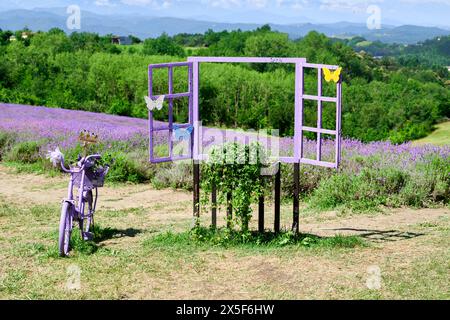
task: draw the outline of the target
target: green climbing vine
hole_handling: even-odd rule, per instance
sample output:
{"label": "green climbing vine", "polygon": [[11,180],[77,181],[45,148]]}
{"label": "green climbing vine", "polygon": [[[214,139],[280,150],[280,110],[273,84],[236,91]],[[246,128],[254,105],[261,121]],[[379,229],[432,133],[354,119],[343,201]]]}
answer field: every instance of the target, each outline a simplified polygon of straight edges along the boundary
{"label": "green climbing vine", "polygon": [[231,229],[237,225],[239,232],[244,236],[249,234],[249,225],[252,215],[252,210],[251,205],[257,202],[260,195],[264,192],[266,179],[262,179],[261,171],[265,166],[267,155],[261,145],[256,142],[248,145],[234,143],[227,143],[219,147],[212,148],[209,154],[209,161],[202,169],[202,179],[201,188],[206,192],[202,192],[201,203],[203,207],[211,207],[210,196],[213,186],[217,187],[217,207],[227,206],[227,194],[231,195],[232,214],[233,219],[227,222]]}

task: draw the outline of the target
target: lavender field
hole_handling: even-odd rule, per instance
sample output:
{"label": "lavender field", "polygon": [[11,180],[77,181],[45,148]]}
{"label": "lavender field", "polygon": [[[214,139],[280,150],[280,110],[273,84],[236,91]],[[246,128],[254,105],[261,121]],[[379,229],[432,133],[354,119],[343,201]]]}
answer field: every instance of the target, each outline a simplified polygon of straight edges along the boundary
{"label": "lavender field", "polygon": [[[342,147],[342,165],[338,174],[330,169],[302,166],[301,183],[303,193],[308,195],[312,206],[325,209],[337,207],[343,205],[358,209],[371,208],[378,205],[399,206],[403,205],[426,206],[436,202],[445,203],[449,201],[450,163],[450,146],[439,146],[428,145],[414,146],[410,143],[395,145],[385,141],[365,144],[355,140],[344,139]],[[32,163],[34,168],[41,166],[46,169],[52,170],[45,158],[46,151],[58,146],[67,154],[72,155],[76,154],[78,133],[84,129],[97,133],[101,139],[100,152],[111,154],[118,162],[111,175],[116,181],[151,182],[158,187],[190,188],[190,166],[166,164],[156,166],[148,163],[148,124],[146,120],[134,118],[71,110],[20,105],[0,104],[0,159],[13,163],[22,162]],[[292,153],[293,146],[291,138],[280,138],[280,155],[286,155]],[[332,141],[323,141],[324,159],[334,159],[334,145]],[[290,166],[286,165],[282,169],[288,174],[284,174],[283,188],[287,195],[291,189]],[[227,131],[226,140],[245,141],[247,135],[242,132]],[[218,129],[204,128],[204,146],[211,145],[215,131],[223,131]],[[313,157],[316,148],[315,141],[306,140],[305,154],[309,157]],[[157,143],[163,148],[168,138],[161,133],[157,138]]]}

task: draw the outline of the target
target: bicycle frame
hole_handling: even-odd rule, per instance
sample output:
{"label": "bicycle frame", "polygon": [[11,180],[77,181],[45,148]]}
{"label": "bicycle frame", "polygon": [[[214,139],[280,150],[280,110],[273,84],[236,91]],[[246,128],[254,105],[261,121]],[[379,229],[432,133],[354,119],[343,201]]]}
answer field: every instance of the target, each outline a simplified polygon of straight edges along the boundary
{"label": "bicycle frame", "polygon": [[[99,158],[101,155],[95,154],[81,159],[78,163],[82,165],[79,167],[66,169],[68,168],[65,167],[64,156],[61,160],[61,167],[63,171],[71,175],[68,187],[67,196],[63,201],[71,204],[74,212],[72,212],[73,217],[77,219],[82,220],[94,214],[96,207],[98,196],[98,188],[95,188],[95,195],[92,200],[92,206],[89,211],[88,215],[84,215],[85,205],[85,201],[83,201],[83,197],[86,191],[84,190],[85,184],[85,180],[86,174],[85,167],[89,160]],[[78,194],[78,200],[76,204],[74,197],[73,190],[74,186],[75,174],[81,172],[81,177]]]}
{"label": "bicycle frame", "polygon": [[[99,171],[94,167],[95,161],[101,159],[100,155],[96,154],[81,158],[75,166],[66,168],[64,156],[57,147],[54,152],[50,152],[49,159],[55,164],[59,162],[62,170],[71,175],[68,186],[67,194],[67,198],[63,200],[62,204],[59,228],[59,234],[58,243],[60,256],[67,256],[70,250],[70,240],[73,227],[73,221],[78,221],[83,240],[92,240],[94,236],[92,229],[94,222],[94,215],[96,208],[98,196],[98,187],[103,187],[104,179],[109,169],[109,164]],[[74,199],[74,186],[78,186],[78,199]],[[85,213],[86,207],[86,202],[88,206],[87,213]],[[92,192],[95,188],[95,196]]]}

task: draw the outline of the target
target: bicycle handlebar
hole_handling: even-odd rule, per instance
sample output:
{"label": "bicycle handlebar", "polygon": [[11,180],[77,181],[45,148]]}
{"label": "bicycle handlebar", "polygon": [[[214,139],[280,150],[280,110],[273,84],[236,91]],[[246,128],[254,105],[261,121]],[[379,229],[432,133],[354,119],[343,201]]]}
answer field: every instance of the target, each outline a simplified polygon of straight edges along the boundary
{"label": "bicycle handlebar", "polygon": [[[97,160],[101,158],[101,155],[97,154],[93,154],[81,159],[79,162],[79,163],[81,162],[82,164],[79,170],[82,171],[84,170],[87,162],[92,159]],[[72,173],[75,171],[69,168],[68,170],[65,166],[65,161],[64,156],[62,156],[61,163],[61,167],[64,172],[68,173]]]}
{"label": "bicycle handlebar", "polygon": [[61,160],[60,165],[63,171],[67,173],[71,173],[73,171],[69,168],[68,170],[65,166],[65,162],[64,155]]}

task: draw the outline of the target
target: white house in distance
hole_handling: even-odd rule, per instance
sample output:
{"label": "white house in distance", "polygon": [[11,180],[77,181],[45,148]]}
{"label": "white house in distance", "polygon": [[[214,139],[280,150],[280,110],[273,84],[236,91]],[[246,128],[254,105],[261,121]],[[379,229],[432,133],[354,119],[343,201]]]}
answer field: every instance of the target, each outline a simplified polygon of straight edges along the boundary
{"label": "white house in distance", "polygon": [[[33,35],[33,33],[29,32],[22,32],[21,34],[21,38],[23,39],[27,39]],[[17,41],[17,37],[15,35],[11,35],[9,38],[9,40],[10,42]]]}

